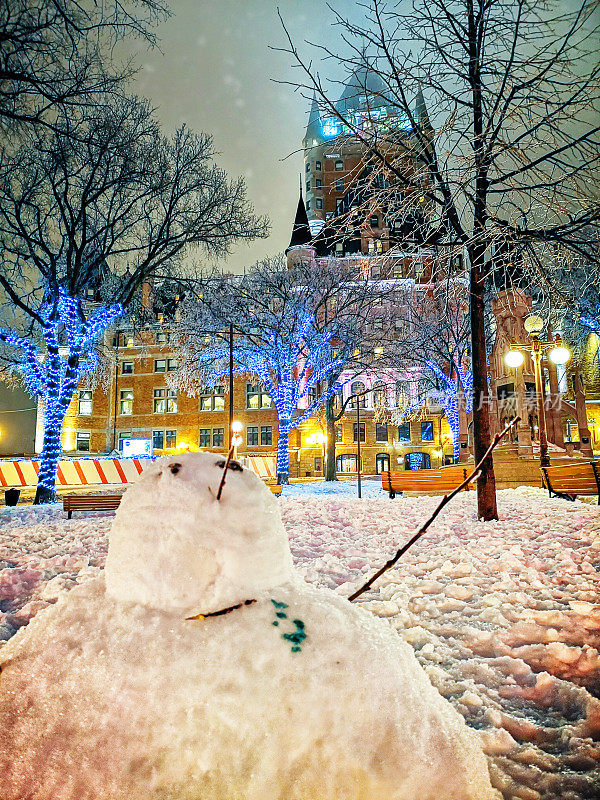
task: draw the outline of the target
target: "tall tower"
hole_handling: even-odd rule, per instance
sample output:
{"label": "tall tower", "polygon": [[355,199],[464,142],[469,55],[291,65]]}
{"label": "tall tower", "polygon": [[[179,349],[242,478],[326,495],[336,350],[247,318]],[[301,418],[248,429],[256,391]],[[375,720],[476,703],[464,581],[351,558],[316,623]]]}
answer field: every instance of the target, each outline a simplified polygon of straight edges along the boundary
{"label": "tall tower", "polygon": [[[327,229],[339,227],[332,221],[364,203],[371,184],[369,176],[375,165],[369,164],[367,148],[359,134],[372,131],[374,126],[380,126],[384,133],[385,148],[401,155],[407,153],[407,142],[411,137],[412,127],[407,117],[401,113],[386,95],[386,88],[378,74],[361,67],[356,71],[344,89],[336,105],[337,110],[350,124],[344,126],[336,116],[321,114],[315,95],[312,99],[306,132],[303,139],[306,192],[306,210],[310,228],[319,255],[345,255],[349,253],[378,254],[384,252],[398,240],[407,238],[407,222],[395,231],[385,208],[373,208],[365,219],[342,241]],[[424,132],[433,133],[423,94],[420,90],[415,98],[413,114],[414,121]],[[414,219],[412,226],[415,230],[423,225],[423,220]]]}

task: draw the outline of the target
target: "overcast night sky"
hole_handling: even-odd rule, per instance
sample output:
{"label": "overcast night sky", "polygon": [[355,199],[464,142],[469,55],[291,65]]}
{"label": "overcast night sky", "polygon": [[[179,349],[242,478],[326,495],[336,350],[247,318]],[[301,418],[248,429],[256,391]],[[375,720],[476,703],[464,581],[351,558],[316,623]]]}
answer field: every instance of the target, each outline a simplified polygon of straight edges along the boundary
{"label": "overcast night sky", "polygon": [[[298,43],[306,37],[325,41],[335,34],[330,26],[331,19],[324,0],[253,0],[171,0],[172,18],[159,26],[160,50],[135,52],[140,68],[134,91],[149,98],[156,107],[166,131],[170,131],[184,122],[194,130],[213,134],[216,149],[220,151],[219,162],[231,176],[244,175],[249,197],[258,213],[267,214],[271,220],[271,233],[268,239],[240,246],[222,266],[238,272],[263,256],[277,253],[287,246],[298,196],[298,174],[302,168],[301,143],[307,119],[308,103],[291,87],[275,83],[272,79],[289,79],[293,74],[289,56],[269,49],[284,44],[284,35],[277,16],[277,5]],[[337,7],[355,9],[354,1],[344,0]]]}

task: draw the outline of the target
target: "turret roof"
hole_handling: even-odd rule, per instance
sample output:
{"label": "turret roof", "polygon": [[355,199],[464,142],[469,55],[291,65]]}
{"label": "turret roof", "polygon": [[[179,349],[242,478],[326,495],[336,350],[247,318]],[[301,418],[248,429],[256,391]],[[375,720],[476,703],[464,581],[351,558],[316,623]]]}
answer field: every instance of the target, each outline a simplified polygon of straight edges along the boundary
{"label": "turret roof", "polygon": [[290,241],[288,248],[297,247],[310,244],[312,240],[306,209],[302,194],[302,190],[300,190],[300,194],[295,218]]}

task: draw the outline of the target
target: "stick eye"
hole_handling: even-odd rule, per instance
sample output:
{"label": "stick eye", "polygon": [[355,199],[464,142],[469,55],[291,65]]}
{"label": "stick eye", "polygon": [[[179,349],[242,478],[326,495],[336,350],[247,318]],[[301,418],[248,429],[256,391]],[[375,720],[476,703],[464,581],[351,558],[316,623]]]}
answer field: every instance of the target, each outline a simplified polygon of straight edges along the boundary
{"label": "stick eye", "polygon": [[243,471],[243,467],[236,461],[231,460],[233,461],[230,461],[229,469],[233,471]]}
{"label": "stick eye", "polygon": [[181,464],[179,463],[174,463],[169,465],[170,472],[174,475],[178,474],[181,468]]}
{"label": "stick eye", "polygon": [[221,469],[224,469],[226,462],[223,460],[216,462],[215,466],[216,466]]}

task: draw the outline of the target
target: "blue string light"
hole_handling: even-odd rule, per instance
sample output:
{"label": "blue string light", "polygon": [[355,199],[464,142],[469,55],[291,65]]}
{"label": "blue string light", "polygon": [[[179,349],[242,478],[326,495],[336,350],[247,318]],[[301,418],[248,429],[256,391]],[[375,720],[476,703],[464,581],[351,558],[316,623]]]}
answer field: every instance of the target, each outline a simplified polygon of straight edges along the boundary
{"label": "blue string light", "polygon": [[96,370],[99,359],[94,345],[108,327],[124,312],[120,303],[100,310],[92,317],[86,320],[80,299],[69,296],[61,286],[55,294],[44,299],[39,314],[42,322],[39,340],[30,341],[12,332],[0,330],[0,338],[7,346],[23,351],[22,361],[13,367],[22,375],[30,394],[44,403],[44,438],[37,486],[44,487],[49,500],[54,496],[56,476],[59,458],[62,452],[61,434],[65,416],[69,405],[82,377]]}
{"label": "blue string light", "polygon": [[[310,391],[332,371],[341,369],[344,359],[333,357],[331,344],[332,332],[321,333],[314,328],[314,315],[307,313],[295,317],[293,322],[269,335],[265,342],[258,343],[243,337],[239,338],[234,347],[235,373],[250,373],[260,380],[271,399],[278,417],[277,472],[280,476],[289,476],[289,433],[312,415],[328,398],[340,390],[346,381],[338,382],[313,399],[309,399]],[[228,372],[227,363],[230,352],[226,346],[204,349],[199,356],[199,365],[204,371],[204,382],[208,385],[216,385]],[[307,407],[298,413],[300,403],[306,399]]]}
{"label": "blue string light", "polygon": [[[443,391],[436,396],[446,415],[451,429],[453,442],[453,456],[456,463],[459,458],[460,448],[459,437],[460,433],[459,394],[458,383],[442,371],[439,366],[430,360],[425,360],[426,366],[433,371],[442,383],[444,387]],[[473,406],[473,377],[472,372],[463,370],[462,365],[455,363],[454,367],[464,395],[465,413],[471,413]],[[396,416],[395,423],[400,424],[407,418],[419,411],[425,406],[427,398],[422,396],[418,401],[401,410]]]}

